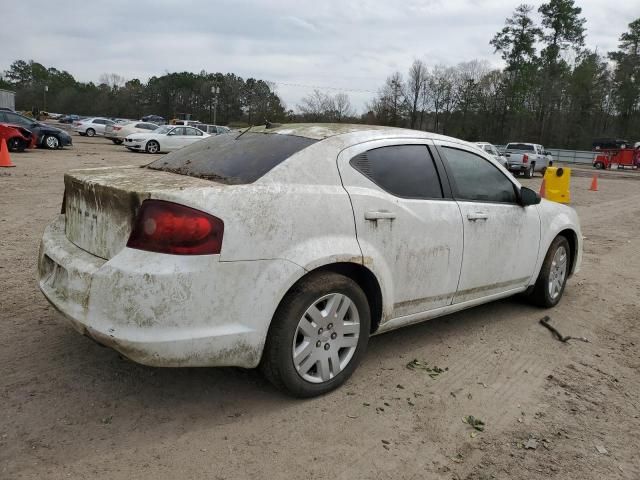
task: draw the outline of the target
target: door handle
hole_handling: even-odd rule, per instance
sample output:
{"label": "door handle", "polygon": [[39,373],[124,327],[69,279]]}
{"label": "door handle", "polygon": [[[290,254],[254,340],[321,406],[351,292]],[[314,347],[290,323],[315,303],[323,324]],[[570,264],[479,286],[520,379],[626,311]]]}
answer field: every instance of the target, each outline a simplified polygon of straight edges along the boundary
{"label": "door handle", "polygon": [[488,220],[488,216],[486,213],[482,212],[475,212],[473,213],[468,213],[467,217],[469,221],[474,221],[481,220],[486,221]]}
{"label": "door handle", "polygon": [[385,219],[392,220],[396,218],[396,214],[392,212],[388,211],[367,211],[364,215],[365,220],[369,220],[374,221],[381,220]]}

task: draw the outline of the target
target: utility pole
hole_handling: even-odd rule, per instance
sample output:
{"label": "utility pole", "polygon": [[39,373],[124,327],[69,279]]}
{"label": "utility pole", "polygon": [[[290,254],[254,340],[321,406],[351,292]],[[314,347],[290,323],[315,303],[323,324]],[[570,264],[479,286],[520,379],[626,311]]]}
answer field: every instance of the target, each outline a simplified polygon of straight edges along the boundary
{"label": "utility pole", "polygon": [[43,111],[47,112],[46,101],[46,94],[48,90],[48,85],[46,85],[44,86],[43,97]]}
{"label": "utility pole", "polygon": [[[214,95],[213,102],[214,109],[213,112],[213,124],[216,125],[217,119],[217,112],[218,96],[220,92],[220,88],[219,87],[215,85],[211,87],[211,93],[213,97]],[[210,116],[211,114],[211,109],[210,111]]]}

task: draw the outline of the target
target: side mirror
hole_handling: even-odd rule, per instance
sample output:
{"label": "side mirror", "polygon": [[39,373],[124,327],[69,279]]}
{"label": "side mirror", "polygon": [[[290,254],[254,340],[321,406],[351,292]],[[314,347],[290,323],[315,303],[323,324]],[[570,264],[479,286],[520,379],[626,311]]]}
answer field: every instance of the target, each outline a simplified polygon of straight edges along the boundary
{"label": "side mirror", "polygon": [[521,187],[519,197],[520,205],[524,207],[541,203],[541,198],[539,194],[533,190],[526,187]]}

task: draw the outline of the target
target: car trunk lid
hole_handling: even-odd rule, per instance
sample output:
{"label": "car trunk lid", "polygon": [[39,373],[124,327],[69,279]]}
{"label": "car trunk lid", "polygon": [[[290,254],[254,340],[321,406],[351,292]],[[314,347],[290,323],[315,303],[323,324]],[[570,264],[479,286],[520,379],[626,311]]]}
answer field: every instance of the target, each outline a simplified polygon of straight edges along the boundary
{"label": "car trunk lid", "polygon": [[165,195],[171,191],[182,190],[186,188],[223,188],[223,186],[211,181],[160,171],[156,171],[136,166],[101,168],[71,171],[65,175],[65,194],[63,208],[65,215],[65,234],[70,241],[87,252],[107,260],[111,258],[124,248],[130,235],[133,223],[141,204],[146,199]]}

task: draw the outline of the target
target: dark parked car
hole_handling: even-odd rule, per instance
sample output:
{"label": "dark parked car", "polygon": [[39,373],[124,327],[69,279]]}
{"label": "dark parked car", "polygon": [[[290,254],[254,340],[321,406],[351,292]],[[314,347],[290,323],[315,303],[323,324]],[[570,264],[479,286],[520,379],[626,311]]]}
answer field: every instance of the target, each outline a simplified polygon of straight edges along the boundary
{"label": "dark parked car", "polygon": [[61,117],[58,120],[59,123],[67,124],[71,124],[75,121],[80,120],[81,117],[77,115],[65,115]]}
{"label": "dark parked car", "polygon": [[163,125],[167,123],[165,118],[162,117],[157,115],[148,115],[142,117],[141,120],[145,122],[149,122],[154,123],[159,125]]}
{"label": "dark parked car", "polygon": [[65,146],[72,146],[72,141],[71,136],[66,132],[60,129],[37,121],[31,118],[13,112],[5,111],[0,111],[0,123],[7,123],[23,127],[29,130],[37,137],[36,146],[52,149],[61,148]]}

